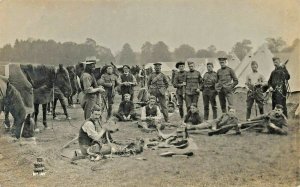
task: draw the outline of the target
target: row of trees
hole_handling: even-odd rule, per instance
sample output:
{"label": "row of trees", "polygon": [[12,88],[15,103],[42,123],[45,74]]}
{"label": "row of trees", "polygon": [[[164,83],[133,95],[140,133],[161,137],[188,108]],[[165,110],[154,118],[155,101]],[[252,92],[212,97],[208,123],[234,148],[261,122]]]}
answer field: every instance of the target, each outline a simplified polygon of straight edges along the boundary
{"label": "row of trees", "polygon": [[24,62],[28,62],[50,64],[57,64],[61,63],[66,64],[74,64],[74,62],[79,62],[85,60],[87,56],[96,56],[101,62],[105,63],[110,61],[115,62],[115,58],[110,49],[102,46],[97,45],[93,39],[88,38],[85,43],[79,44],[72,42],[68,42],[62,43],[51,40],[46,41],[42,40],[26,39],[28,40],[16,40],[12,47],[9,43],[2,48],[0,48],[0,61]]}
{"label": "row of trees", "polygon": [[[213,45],[208,46],[206,49],[201,49],[196,51],[193,47],[187,44],[182,44],[172,52],[170,52],[169,48],[164,42],[160,41],[154,44],[147,41],[142,45],[140,53],[134,52],[128,43],[124,44],[122,50],[114,56],[109,48],[98,45],[94,39],[87,38],[85,42],[81,44],[70,42],[61,43],[50,40],[47,41],[30,39],[26,40],[16,40],[12,47],[9,43],[0,49],[0,61],[6,61],[29,62],[51,64],[57,64],[61,63],[68,64],[73,64],[76,62],[84,61],[87,56],[95,56],[100,59],[100,63],[116,62],[119,64],[127,64],[131,65],[138,64],[143,64],[153,62],[164,62],[185,60],[189,58],[205,58],[227,56],[227,52],[218,49]],[[296,39],[291,46],[286,47],[286,42],[281,38],[267,38],[266,41],[272,53],[285,52],[290,52],[300,40]],[[252,42],[246,39],[236,43],[231,50],[241,61],[245,56],[252,48]]]}

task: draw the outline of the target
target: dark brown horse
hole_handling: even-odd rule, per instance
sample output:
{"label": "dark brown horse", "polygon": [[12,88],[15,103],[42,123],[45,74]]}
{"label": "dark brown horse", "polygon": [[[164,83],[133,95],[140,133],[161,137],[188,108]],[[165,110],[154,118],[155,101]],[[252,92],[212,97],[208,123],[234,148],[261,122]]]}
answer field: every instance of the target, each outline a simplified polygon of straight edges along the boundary
{"label": "dark brown horse", "polygon": [[42,104],[43,112],[43,123],[46,128],[47,126],[47,118],[46,116],[47,104],[53,100],[54,88],[55,86],[61,91],[63,95],[67,98],[71,95],[72,89],[70,84],[70,80],[68,71],[64,67],[62,71],[56,71],[56,68],[54,66],[40,65],[33,65],[29,64],[23,65],[22,63],[21,68],[22,70],[33,87],[34,105],[34,113],[35,129],[37,126],[37,118],[39,111],[39,105]]}
{"label": "dark brown horse", "polygon": [[[7,118],[9,113],[11,113],[14,119],[14,133],[16,137],[16,138],[20,138],[21,133],[22,131],[22,136],[27,138],[33,136],[33,120],[31,120],[31,115],[26,113],[26,108],[20,93],[8,80],[1,77],[0,80],[0,107],[0,111],[5,111]],[[6,121],[6,126],[7,124],[10,129],[10,124]]]}

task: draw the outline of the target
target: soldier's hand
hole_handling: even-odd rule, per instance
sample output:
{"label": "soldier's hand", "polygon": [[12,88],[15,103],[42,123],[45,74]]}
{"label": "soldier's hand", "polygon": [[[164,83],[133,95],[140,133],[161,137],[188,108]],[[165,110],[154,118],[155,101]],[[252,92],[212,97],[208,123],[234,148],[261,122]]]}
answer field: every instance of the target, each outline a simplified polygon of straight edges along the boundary
{"label": "soldier's hand", "polygon": [[247,119],[247,121],[251,121],[251,119]]}
{"label": "soldier's hand", "polygon": [[182,86],[186,86],[186,82],[184,82],[183,81]]}
{"label": "soldier's hand", "polygon": [[269,89],[270,92],[274,91],[274,90],[271,86]]}
{"label": "soldier's hand", "polygon": [[196,89],[196,92],[199,93],[200,93],[200,89]]}
{"label": "soldier's hand", "polygon": [[103,86],[101,86],[97,88],[97,91],[100,92],[105,92],[105,88],[104,90]]}

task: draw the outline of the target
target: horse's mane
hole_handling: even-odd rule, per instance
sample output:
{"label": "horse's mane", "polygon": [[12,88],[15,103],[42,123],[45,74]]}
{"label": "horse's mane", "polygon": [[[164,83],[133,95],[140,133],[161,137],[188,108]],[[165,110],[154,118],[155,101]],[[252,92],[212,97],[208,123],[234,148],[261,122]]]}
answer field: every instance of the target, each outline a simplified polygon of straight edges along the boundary
{"label": "horse's mane", "polygon": [[20,66],[23,71],[29,80],[32,84],[34,88],[41,87],[39,86],[47,85],[50,87],[51,87],[55,78],[55,67],[53,66],[40,64],[36,65],[28,64],[21,64]]}

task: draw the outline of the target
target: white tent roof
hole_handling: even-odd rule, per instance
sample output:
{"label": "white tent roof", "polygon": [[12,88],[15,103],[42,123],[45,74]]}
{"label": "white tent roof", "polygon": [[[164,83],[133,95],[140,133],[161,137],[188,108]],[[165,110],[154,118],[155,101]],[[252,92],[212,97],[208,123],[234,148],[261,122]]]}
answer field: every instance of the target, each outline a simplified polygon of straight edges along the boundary
{"label": "white tent roof", "polygon": [[196,68],[194,68],[200,72],[202,76],[207,72],[207,68],[206,65],[208,62],[212,62],[214,65],[214,71],[218,72],[216,71],[221,68],[219,62],[217,58],[190,58],[186,60],[189,61],[195,62],[196,66]]}
{"label": "white tent roof", "polygon": [[228,66],[234,70],[241,64],[241,62],[238,58],[234,53],[230,53],[228,59]]}
{"label": "white tent roof", "polygon": [[251,61],[256,61],[258,64],[258,72],[259,72],[264,76],[266,81],[269,79],[271,73],[274,68],[273,62],[272,59],[273,55],[269,49],[268,48],[266,44],[265,44],[258,48],[258,50],[252,55],[251,56],[251,52],[244,58],[242,62],[236,70],[236,74],[239,80],[239,86],[244,87],[245,85],[246,80],[246,76],[252,72],[251,65]]}

